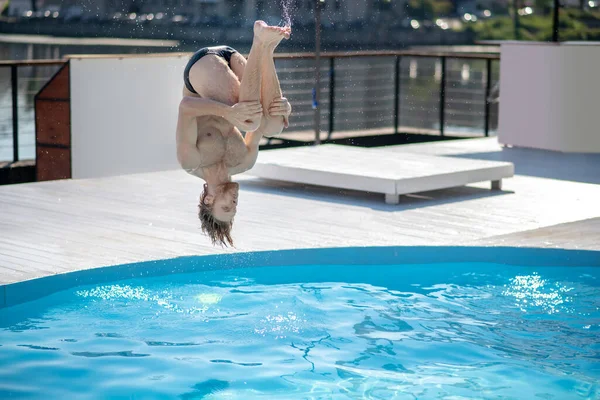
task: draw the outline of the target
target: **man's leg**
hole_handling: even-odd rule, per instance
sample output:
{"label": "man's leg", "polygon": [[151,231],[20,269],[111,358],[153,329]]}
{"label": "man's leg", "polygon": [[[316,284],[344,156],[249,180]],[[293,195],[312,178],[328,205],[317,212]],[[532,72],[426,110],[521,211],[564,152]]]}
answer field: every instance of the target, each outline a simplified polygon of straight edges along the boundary
{"label": "man's leg", "polygon": [[[254,26],[254,36],[252,46],[247,60],[243,60],[242,55],[236,54],[232,58],[232,68],[237,77],[241,76],[239,92],[239,102],[250,101],[256,101],[261,99],[261,87],[263,76],[263,72],[265,55],[271,53],[271,58],[275,45],[283,38],[284,34],[282,28],[267,26],[263,21],[257,21]],[[256,130],[259,126],[261,120],[252,121],[255,126],[252,130]]]}
{"label": "man's leg", "polygon": [[[282,131],[284,127],[284,117],[280,116],[269,116],[269,107],[274,100],[282,98],[282,92],[276,70],[273,56],[275,49],[280,42],[279,40],[271,43],[267,50],[263,54],[261,72],[262,70],[261,99],[261,103],[263,107],[263,113],[264,117],[260,129],[264,133],[269,137],[279,135]],[[285,28],[287,34],[286,37],[289,37],[289,28]]]}
{"label": "man's leg", "polygon": [[[238,77],[241,75],[236,72],[242,69],[243,73],[240,80],[238,99],[239,102],[254,101],[260,101],[261,71],[261,61],[263,49],[260,43],[255,39],[253,42],[247,61],[239,54],[234,54],[231,61],[231,67]],[[244,121],[251,123],[250,130],[256,130],[261,121],[261,117],[254,120]]]}
{"label": "man's leg", "polygon": [[264,120],[261,129],[269,136],[275,136],[280,134],[284,127],[284,121],[282,116],[269,116],[269,108],[274,99],[278,99],[282,97],[282,93],[279,80],[276,71],[273,56],[275,48],[275,44],[269,48],[269,51],[263,53],[262,68],[261,102],[263,109]]}

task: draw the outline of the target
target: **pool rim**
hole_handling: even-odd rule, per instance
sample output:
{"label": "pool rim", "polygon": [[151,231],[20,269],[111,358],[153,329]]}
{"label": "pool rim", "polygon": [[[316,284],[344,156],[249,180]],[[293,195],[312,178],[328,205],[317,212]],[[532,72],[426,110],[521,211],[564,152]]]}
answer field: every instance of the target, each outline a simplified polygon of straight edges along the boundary
{"label": "pool rim", "polygon": [[234,269],[273,266],[282,266],[325,264],[334,265],[403,265],[469,262],[489,263],[524,266],[573,266],[600,267],[600,251],[549,248],[454,246],[366,246],[355,247],[311,248],[241,252],[205,255],[196,255],[103,266],[56,274],[8,284],[0,285],[0,309],[28,302],[65,290],[84,285],[97,284],[134,278],[152,277],[224,269]]}

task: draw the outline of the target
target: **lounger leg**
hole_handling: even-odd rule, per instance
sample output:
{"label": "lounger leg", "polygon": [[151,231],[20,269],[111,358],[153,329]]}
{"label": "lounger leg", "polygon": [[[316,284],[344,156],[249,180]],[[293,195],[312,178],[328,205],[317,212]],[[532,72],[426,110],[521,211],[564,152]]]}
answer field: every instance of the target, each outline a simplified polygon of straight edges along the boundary
{"label": "lounger leg", "polygon": [[388,204],[392,204],[394,205],[399,204],[400,200],[400,196],[395,194],[385,194],[385,203]]}
{"label": "lounger leg", "polygon": [[494,190],[502,190],[502,180],[494,180],[496,181],[492,181],[491,185],[491,189]]}

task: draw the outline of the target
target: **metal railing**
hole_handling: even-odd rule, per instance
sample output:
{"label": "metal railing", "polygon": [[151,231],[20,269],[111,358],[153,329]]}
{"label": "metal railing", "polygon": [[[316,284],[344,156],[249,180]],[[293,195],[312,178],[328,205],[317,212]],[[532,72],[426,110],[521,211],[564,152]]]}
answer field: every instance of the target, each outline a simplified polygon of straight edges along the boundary
{"label": "metal railing", "polygon": [[[322,77],[319,89],[321,104],[315,104],[314,53],[298,53],[276,54],[276,66],[283,92],[292,105],[293,113],[285,138],[292,141],[296,137],[315,135],[315,111],[319,111],[321,130],[327,140],[336,138],[338,132],[372,131],[377,133],[422,133],[444,135],[456,134],[466,136],[490,135],[497,123],[497,114],[488,100],[491,88],[498,79],[499,69],[493,66],[500,58],[499,54],[414,51],[393,51],[333,52],[320,54]],[[30,61],[0,61],[0,162],[23,159],[20,149],[26,149],[26,158],[35,158],[35,133],[33,97],[65,61],[61,60],[34,60]],[[20,138],[27,142],[25,148]],[[12,156],[8,153],[12,146]]]}
{"label": "metal railing", "polygon": [[[34,108],[33,99],[36,94],[65,61],[61,60],[30,60],[28,61],[0,61],[0,162],[10,161],[15,162],[23,159],[20,151],[23,146],[20,139],[25,133],[27,137],[28,158],[34,158]],[[12,146],[12,154],[7,151]],[[12,145],[7,144],[12,141]]]}
{"label": "metal railing", "polygon": [[314,53],[284,54],[276,55],[277,70],[284,95],[289,98],[294,110],[287,138],[292,137],[293,131],[316,131],[314,117],[317,112],[322,116],[320,128],[325,132],[327,139],[332,139],[338,131],[367,130],[386,131],[397,133],[405,131],[434,133],[444,136],[448,133],[464,136],[489,136],[497,124],[497,113],[489,99],[492,86],[499,80],[499,69],[496,65],[501,57],[496,53],[469,53],[418,51],[392,51],[333,52],[320,54],[322,77],[319,92],[322,103],[315,105]]}

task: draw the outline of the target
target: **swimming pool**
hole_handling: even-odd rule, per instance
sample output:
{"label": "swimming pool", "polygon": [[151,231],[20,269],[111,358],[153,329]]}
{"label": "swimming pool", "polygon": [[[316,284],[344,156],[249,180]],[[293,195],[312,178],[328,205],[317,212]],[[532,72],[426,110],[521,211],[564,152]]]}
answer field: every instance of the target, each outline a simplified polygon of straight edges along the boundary
{"label": "swimming pool", "polygon": [[440,248],[357,248],[243,254],[188,258],[107,268],[55,277],[5,287],[6,307],[0,309],[0,398],[84,399],[109,398],[253,399],[258,398],[289,399],[323,398],[422,399],[510,398],[515,399],[566,399],[597,398],[600,394],[599,342],[600,322],[600,260],[599,253],[520,249]]}

